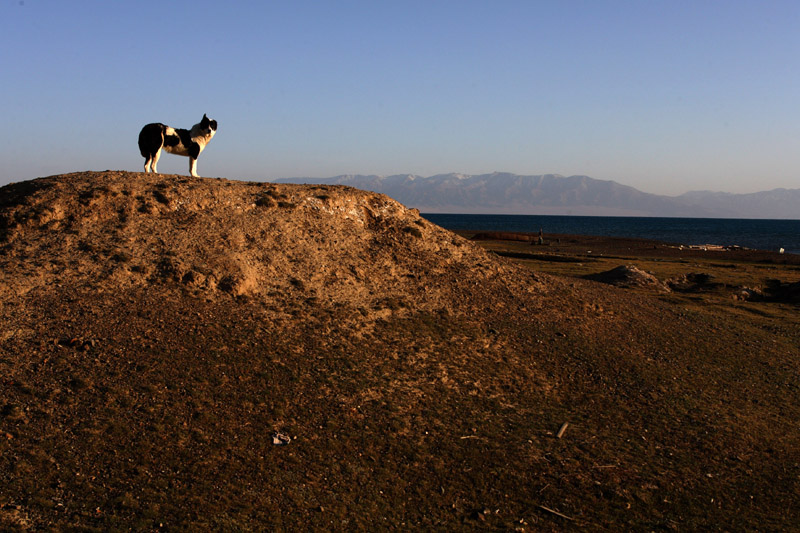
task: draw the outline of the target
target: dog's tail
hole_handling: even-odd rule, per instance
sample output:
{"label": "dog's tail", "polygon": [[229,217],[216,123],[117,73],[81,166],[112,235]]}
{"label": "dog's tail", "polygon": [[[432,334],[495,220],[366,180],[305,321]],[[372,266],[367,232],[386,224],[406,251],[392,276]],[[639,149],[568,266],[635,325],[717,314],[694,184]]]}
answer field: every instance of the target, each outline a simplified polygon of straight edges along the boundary
{"label": "dog's tail", "polygon": [[138,143],[141,155],[148,159],[154,156],[162,147],[167,126],[160,123],[152,123],[144,126],[139,134]]}

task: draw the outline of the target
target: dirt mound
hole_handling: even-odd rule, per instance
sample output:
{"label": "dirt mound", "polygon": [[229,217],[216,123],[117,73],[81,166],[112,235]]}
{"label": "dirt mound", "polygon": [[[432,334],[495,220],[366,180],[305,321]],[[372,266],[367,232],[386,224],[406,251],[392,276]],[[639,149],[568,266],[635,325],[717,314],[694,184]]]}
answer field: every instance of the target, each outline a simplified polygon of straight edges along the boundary
{"label": "dirt mound", "polygon": [[762,296],[765,300],[788,303],[800,303],[800,282],[784,282],[780,280],[772,279],[766,281],[766,285],[762,291]]}
{"label": "dirt mound", "polygon": [[611,270],[586,276],[587,279],[626,288],[637,287],[649,287],[661,290],[668,291],[668,287],[649,272],[644,271],[633,265],[622,265]]}
{"label": "dirt mound", "polygon": [[723,288],[724,284],[716,281],[713,275],[706,273],[687,273],[668,280],[666,285],[671,289],[680,292],[699,292],[717,290]]}
{"label": "dirt mound", "polygon": [[798,524],[797,490],[800,449],[796,312],[777,325],[770,311],[672,303],[680,294],[654,296],[646,291],[626,291],[580,279],[540,274],[496,255],[434,225],[385,196],[338,186],[279,185],[107,171],[56,176],[3,187],[0,197],[0,530],[356,531],[413,530],[561,531],[572,526],[593,530],[792,529]]}
{"label": "dirt mound", "polygon": [[286,296],[311,298],[327,304],[342,303],[370,309],[380,300],[400,303],[411,297],[416,304],[448,309],[456,297],[446,279],[467,278],[478,285],[490,277],[504,276],[504,265],[489,259],[485,252],[424,219],[387,196],[340,186],[282,185],[123,172],[88,172],[44,178],[3,188],[0,204],[0,287],[3,293],[21,294],[55,285],[88,286],[102,292],[174,282],[213,298],[218,291],[237,296]]}

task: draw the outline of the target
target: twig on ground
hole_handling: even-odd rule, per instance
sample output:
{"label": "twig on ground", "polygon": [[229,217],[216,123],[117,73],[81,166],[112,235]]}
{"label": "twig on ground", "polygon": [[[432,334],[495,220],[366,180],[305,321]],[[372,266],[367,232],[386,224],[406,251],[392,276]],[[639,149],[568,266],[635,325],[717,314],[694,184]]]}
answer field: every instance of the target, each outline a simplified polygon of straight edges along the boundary
{"label": "twig on ground", "polygon": [[559,512],[549,508],[543,505],[539,505],[539,509],[540,508],[545,511],[551,513],[555,515],[563,518],[570,521],[575,521],[575,519]]}

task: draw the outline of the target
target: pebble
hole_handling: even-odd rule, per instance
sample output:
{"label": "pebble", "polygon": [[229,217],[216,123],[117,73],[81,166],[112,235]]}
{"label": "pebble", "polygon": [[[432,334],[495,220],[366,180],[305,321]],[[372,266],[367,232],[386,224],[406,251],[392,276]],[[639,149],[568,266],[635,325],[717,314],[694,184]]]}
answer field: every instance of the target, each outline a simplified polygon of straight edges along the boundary
{"label": "pebble", "polygon": [[272,433],[272,441],[274,445],[288,445],[291,441],[291,437],[283,433],[277,432]]}

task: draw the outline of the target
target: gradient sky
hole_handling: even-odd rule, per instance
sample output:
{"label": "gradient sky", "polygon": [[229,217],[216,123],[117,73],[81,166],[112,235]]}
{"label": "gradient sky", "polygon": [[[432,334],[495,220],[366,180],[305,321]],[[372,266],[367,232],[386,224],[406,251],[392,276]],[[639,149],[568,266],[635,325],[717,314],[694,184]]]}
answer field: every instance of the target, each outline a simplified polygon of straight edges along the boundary
{"label": "gradient sky", "polygon": [[[276,2],[3,0],[0,10],[2,125],[0,132],[0,184],[79,170],[141,170],[143,162],[135,142],[142,125],[157,121],[189,128],[206,113],[219,122],[219,132],[197,163],[200,175],[255,180],[302,176],[326,177],[341,174],[414,174],[511,172],[521,174],[583,174],[666,195],[704,189],[746,193],[780,187],[800,188],[800,3],[795,0],[483,1],[286,1]],[[158,164],[161,172],[188,173],[188,159],[166,154]]]}

